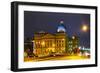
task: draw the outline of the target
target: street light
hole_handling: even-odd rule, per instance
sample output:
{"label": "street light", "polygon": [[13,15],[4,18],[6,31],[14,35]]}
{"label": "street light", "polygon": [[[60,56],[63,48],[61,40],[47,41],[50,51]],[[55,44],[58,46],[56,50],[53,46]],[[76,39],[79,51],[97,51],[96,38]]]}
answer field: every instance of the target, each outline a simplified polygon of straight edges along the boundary
{"label": "street light", "polygon": [[75,36],[72,36],[72,39],[75,39]]}

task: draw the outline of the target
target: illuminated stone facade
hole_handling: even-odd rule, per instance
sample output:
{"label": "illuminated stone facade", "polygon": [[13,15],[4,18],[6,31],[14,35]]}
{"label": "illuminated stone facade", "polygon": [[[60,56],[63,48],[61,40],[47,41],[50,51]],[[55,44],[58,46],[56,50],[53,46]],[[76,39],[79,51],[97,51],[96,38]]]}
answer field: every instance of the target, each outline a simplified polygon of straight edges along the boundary
{"label": "illuminated stone facade", "polygon": [[35,33],[34,36],[34,46],[33,44],[34,48],[34,54],[40,57],[42,56],[46,56],[56,54],[54,55],[58,54],[62,54],[65,53],[66,49],[66,34],[63,32],[57,32],[56,34],[42,33]]}
{"label": "illuminated stone facade", "polygon": [[77,37],[75,36],[71,36],[73,37],[69,38],[66,32],[66,30],[63,24],[65,22],[61,21],[60,24],[57,29],[57,32],[53,34],[48,33],[41,31],[43,32],[35,33],[34,35],[33,46],[33,50],[34,48],[33,52],[36,56],[40,57],[54,55],[61,55],[67,53],[67,54],[70,53],[71,54],[76,52],[73,51],[76,51],[79,45],[79,41]]}

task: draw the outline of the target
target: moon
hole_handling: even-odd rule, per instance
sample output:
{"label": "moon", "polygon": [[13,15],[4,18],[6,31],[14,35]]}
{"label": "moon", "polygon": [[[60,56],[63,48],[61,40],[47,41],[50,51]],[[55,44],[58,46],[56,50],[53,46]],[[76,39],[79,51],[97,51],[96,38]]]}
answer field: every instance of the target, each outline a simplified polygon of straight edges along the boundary
{"label": "moon", "polygon": [[82,31],[86,32],[87,30],[88,32],[88,26],[86,25],[82,25]]}

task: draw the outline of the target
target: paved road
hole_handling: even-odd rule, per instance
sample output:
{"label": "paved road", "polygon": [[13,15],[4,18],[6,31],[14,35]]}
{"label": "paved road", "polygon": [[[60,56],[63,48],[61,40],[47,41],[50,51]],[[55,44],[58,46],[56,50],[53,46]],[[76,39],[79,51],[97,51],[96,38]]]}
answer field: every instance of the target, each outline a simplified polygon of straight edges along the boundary
{"label": "paved road", "polygon": [[89,59],[89,58],[82,56],[77,56],[74,55],[70,56],[54,56],[42,58],[34,58],[36,57],[32,58],[24,58],[25,63],[26,62],[30,62],[28,61],[33,62],[35,61],[36,62],[37,61],[41,61],[54,60],[72,60],[85,59]]}

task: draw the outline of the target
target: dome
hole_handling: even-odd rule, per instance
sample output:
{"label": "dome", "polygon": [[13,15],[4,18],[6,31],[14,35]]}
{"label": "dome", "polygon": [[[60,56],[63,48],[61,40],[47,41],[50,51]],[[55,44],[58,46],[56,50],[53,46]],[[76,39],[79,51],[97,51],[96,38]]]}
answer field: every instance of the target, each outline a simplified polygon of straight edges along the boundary
{"label": "dome", "polygon": [[64,27],[62,26],[58,26],[57,32],[65,32],[66,31]]}
{"label": "dome", "polygon": [[61,21],[59,26],[58,27],[57,32],[66,32],[66,30],[62,22],[64,21]]}

